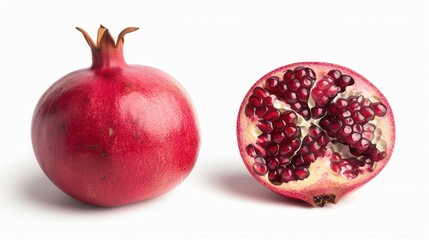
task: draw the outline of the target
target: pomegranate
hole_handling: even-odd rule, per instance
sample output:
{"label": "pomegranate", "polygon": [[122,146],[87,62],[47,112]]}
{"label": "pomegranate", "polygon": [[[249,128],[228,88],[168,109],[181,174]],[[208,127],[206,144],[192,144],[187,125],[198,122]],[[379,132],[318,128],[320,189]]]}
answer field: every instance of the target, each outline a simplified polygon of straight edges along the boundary
{"label": "pomegranate", "polygon": [[268,73],[253,85],[244,98],[239,111],[237,123],[237,138],[241,156],[248,170],[258,181],[271,190],[286,197],[303,200],[313,206],[323,207],[327,203],[336,203],[346,194],[361,186],[376,176],[385,166],[391,157],[395,141],[395,124],[392,110],[387,100],[377,88],[361,75],[347,68],[334,64],[318,62],[302,62],[283,66]]}
{"label": "pomegranate", "polygon": [[76,28],[81,32],[91,48],[93,61],[91,67],[72,72],[58,80],[46,90],[35,107],[32,123],[32,142],[35,155],[41,168],[51,181],[72,197],[85,203],[100,206],[118,206],[139,201],[158,196],[172,189],[184,180],[192,170],[197,158],[200,144],[199,128],[192,104],[184,89],[170,76],[161,70],[146,66],[126,64],[123,57],[124,35],[138,29],[133,27],[126,28],[119,35],[116,43],[106,28],[100,26],[96,43],[83,29]]}

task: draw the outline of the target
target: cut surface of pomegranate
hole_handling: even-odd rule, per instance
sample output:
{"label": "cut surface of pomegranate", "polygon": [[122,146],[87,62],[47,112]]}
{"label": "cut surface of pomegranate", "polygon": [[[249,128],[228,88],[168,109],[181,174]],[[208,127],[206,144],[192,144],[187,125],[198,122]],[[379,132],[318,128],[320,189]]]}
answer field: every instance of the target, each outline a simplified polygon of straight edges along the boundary
{"label": "cut surface of pomegranate", "polygon": [[237,122],[237,139],[241,156],[249,172],[262,184],[273,191],[283,196],[308,202],[310,205],[323,207],[327,203],[336,203],[346,194],[361,186],[373,178],[385,167],[393,152],[395,141],[395,124],[392,110],[387,100],[379,90],[364,77],[352,70],[335,64],[319,62],[301,62],[284,66],[269,72],[254,84],[244,98],[239,111]]}

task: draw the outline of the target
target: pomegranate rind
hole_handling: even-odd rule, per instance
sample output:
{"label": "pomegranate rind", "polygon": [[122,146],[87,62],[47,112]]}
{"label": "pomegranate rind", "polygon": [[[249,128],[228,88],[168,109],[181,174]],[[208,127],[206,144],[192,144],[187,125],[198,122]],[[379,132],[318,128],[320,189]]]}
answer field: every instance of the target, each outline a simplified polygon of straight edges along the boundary
{"label": "pomegranate rind", "polygon": [[100,25],[97,41],[93,41],[86,32],[80,29],[91,48],[93,60],[92,67],[71,72],[54,83],[43,94],[34,110],[31,133],[33,147],[36,158],[42,170],[53,183],[70,196],[82,202],[94,205],[107,207],[124,205],[156,197],[168,192],[181,183],[191,172],[196,162],[200,146],[200,133],[196,113],[189,96],[184,89],[173,77],[156,68],[139,65],[127,65],[123,57],[123,35],[138,29],[133,27],[127,28],[120,33],[116,44],[107,29]]}
{"label": "pomegranate rind", "polygon": [[[320,62],[298,62],[278,68],[268,73],[262,77],[252,86],[243,99],[238,115],[236,129],[238,145],[242,159],[246,167],[253,177],[266,187],[274,192],[286,197],[290,198],[303,200],[313,206],[319,206],[324,205],[314,201],[322,196],[335,196],[329,199],[329,201],[336,203],[345,195],[365,184],[379,174],[384,168],[392,155],[395,143],[395,123],[392,109],[387,100],[377,87],[360,74],[348,68],[336,64]],[[255,88],[259,87],[263,88],[266,80],[267,79],[274,76],[281,78],[285,71],[293,69],[302,66],[310,68],[316,73],[316,83],[331,70],[335,69],[341,71],[342,74],[352,76],[356,82],[347,88],[347,94],[351,94],[358,93],[374,101],[378,101],[383,103],[387,110],[385,117],[376,117],[373,122],[382,134],[380,139],[385,150],[385,155],[384,159],[378,162],[372,171],[367,171],[363,174],[359,174],[357,177],[350,179],[335,173],[330,167],[330,158],[333,152],[331,149],[325,150],[325,155],[320,157],[309,166],[310,175],[307,179],[278,184],[274,184],[268,180],[268,176],[256,174],[253,169],[254,159],[246,151],[246,147],[250,144],[254,144],[257,136],[259,133],[256,127],[258,121],[256,117],[250,117],[246,116],[246,105]],[[340,96],[347,96],[345,93]]]}

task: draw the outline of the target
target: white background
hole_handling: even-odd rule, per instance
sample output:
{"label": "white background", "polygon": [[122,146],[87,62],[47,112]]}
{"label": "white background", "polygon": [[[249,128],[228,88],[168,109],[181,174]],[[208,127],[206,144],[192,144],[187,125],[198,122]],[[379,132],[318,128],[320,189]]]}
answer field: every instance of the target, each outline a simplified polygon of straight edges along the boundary
{"label": "white background", "polygon": [[[332,1],[123,1],[34,1],[0,0],[0,154],[0,239],[247,239],[428,239],[429,190],[428,185],[429,158],[427,154],[428,133],[429,5],[423,1]],[[203,141],[198,162],[190,176],[178,187],[164,196],[140,203],[117,208],[96,208],[76,202],[57,189],[42,173],[32,152],[30,133],[32,112],[39,97],[55,81],[67,73],[91,65],[90,49],[80,33],[74,27],[78,26],[85,29],[95,38],[99,23],[109,28],[115,37],[126,26],[139,26],[140,30],[126,36],[125,55],[127,62],[158,67],[171,74],[185,87],[192,98],[199,116]],[[335,205],[316,208],[282,198],[261,186],[249,175],[240,158],[236,142],[235,130],[236,116],[242,98],[252,84],[268,71],[289,63],[310,60],[338,63],[360,72],[381,89],[390,102],[395,114],[397,129],[397,143],[391,161],[379,176]]]}

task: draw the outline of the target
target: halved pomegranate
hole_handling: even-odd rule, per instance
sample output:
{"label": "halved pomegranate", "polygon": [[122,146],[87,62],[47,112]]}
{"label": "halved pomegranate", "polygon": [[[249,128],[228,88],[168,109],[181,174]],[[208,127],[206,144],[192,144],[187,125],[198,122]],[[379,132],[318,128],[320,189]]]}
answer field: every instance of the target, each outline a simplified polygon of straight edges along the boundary
{"label": "halved pomegranate", "polygon": [[318,62],[302,62],[283,66],[268,73],[255,83],[245,96],[240,108],[237,123],[237,135],[240,152],[246,167],[255,178],[265,186],[273,191],[286,197],[303,200],[314,206],[322,207],[327,203],[335,203],[346,194],[372,179],[385,167],[391,156],[395,141],[395,124],[392,109],[383,94],[371,83],[361,75],[347,68],[334,64]]}

